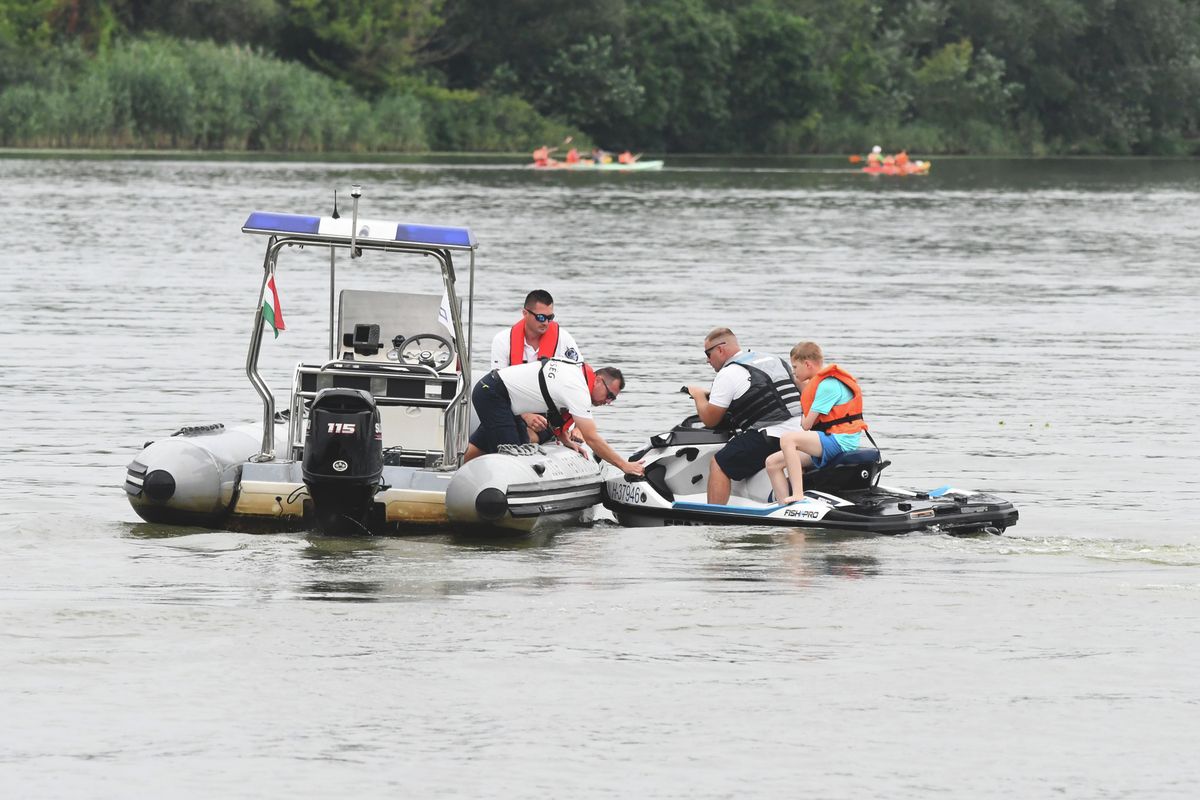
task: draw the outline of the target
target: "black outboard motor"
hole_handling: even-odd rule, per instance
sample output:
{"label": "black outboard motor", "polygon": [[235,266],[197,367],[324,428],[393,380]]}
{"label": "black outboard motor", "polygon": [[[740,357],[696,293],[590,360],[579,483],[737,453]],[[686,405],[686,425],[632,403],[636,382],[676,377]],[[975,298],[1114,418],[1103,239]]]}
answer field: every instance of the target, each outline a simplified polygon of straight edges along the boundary
{"label": "black outboard motor", "polygon": [[361,389],[329,388],[317,393],[309,413],[302,466],[303,479],[309,493],[318,528],[324,533],[336,536],[361,535],[368,532],[367,523],[381,481],[383,462],[379,412],[372,396]]}

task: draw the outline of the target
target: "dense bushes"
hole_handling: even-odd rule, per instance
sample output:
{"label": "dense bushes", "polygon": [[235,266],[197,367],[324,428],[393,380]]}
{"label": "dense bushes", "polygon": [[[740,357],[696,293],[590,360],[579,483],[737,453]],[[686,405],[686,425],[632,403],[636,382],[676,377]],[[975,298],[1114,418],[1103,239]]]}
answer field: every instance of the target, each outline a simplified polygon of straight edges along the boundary
{"label": "dense bushes", "polygon": [[856,151],[876,143],[926,153],[1190,153],[1200,149],[1200,1],[1187,0],[507,0],[353,0],[0,0],[0,143],[10,145],[158,147],[296,150],[526,150],[580,129],[610,149],[774,153]]}
{"label": "dense bushes", "polygon": [[41,70],[26,75],[26,81],[0,91],[0,145],[24,147],[80,147],[324,151],[525,150],[531,142],[561,140],[567,129],[540,116],[525,101],[512,97],[494,97],[475,92],[438,90],[418,85],[408,91],[394,90],[370,103],[341,83],[293,63],[284,62],[244,46],[153,38],[122,43],[89,60],[65,48]]}

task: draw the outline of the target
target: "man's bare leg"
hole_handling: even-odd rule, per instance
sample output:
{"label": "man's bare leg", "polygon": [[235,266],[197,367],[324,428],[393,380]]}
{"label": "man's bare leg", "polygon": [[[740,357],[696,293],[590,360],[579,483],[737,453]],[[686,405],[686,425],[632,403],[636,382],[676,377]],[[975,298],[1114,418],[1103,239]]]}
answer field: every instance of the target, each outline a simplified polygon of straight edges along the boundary
{"label": "man's bare leg", "polygon": [[731,480],[722,470],[715,458],[711,461],[707,487],[707,501],[711,504],[724,505],[728,503],[731,491]]}

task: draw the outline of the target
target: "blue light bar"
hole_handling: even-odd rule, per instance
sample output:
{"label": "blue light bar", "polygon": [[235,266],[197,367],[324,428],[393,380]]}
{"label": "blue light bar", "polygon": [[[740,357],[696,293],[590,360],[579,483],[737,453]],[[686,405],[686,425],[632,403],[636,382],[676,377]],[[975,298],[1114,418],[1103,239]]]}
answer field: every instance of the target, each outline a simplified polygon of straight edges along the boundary
{"label": "blue light bar", "polygon": [[315,234],[319,232],[322,217],[257,211],[251,213],[243,227],[243,230],[250,230],[284,233]]}
{"label": "blue light bar", "polygon": [[469,229],[440,226],[401,223],[397,225],[396,241],[410,242],[422,244],[436,244],[460,247],[474,247],[476,243],[474,238]]}
{"label": "blue light bar", "polygon": [[[464,228],[432,225],[399,223],[358,218],[358,241],[393,242],[427,248],[473,249],[478,245],[470,229]],[[319,242],[343,244],[351,239],[351,220],[345,216],[338,218],[255,211],[250,214],[242,228],[243,232],[273,235],[292,235],[310,237]]]}

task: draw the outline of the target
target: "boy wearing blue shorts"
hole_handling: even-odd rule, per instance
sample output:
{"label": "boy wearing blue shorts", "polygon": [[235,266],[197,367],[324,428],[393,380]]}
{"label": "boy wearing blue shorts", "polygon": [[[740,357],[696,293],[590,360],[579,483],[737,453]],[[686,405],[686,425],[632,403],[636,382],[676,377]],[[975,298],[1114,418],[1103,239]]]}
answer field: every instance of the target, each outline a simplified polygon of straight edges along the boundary
{"label": "boy wearing blue shorts", "polygon": [[780,437],[780,450],[767,458],[766,467],[778,503],[786,504],[803,499],[803,469],[811,464],[820,469],[842,452],[849,452],[858,449],[861,433],[868,428],[862,417],[862,393],[856,379],[835,364],[824,366],[822,349],[814,342],[802,342],[791,349],[790,358],[796,384],[801,390],[801,405],[804,411],[799,429],[783,433]]}

